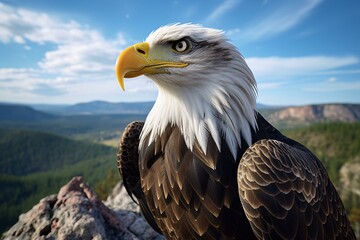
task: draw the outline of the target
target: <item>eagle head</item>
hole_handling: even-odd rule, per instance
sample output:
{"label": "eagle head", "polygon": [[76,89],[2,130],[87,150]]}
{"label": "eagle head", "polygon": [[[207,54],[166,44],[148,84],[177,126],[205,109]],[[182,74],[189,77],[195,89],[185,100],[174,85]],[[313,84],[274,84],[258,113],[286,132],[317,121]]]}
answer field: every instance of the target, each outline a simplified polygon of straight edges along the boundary
{"label": "eagle head", "polygon": [[179,127],[189,148],[197,141],[205,153],[209,136],[211,135],[220,151],[220,143],[222,138],[226,140],[235,158],[237,149],[241,144],[242,137],[246,142],[251,143],[251,128],[256,128],[255,110],[256,98],[256,81],[250,69],[239,51],[227,40],[223,31],[204,27],[200,25],[190,24],[176,24],[161,27],[149,35],[145,41],[126,48],[119,56],[116,63],[116,75],[121,88],[124,89],[124,78],[130,78],[144,75],[151,78],[160,91],[153,108],[147,117],[140,141],[146,136],[150,136],[149,144],[162,134],[169,125]]}

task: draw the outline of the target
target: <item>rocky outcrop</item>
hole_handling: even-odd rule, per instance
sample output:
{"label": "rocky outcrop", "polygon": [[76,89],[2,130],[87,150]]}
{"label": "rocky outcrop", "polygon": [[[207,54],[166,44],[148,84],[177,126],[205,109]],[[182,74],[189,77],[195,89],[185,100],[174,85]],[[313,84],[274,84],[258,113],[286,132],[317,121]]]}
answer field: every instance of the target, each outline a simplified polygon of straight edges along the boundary
{"label": "rocky outcrop", "polygon": [[122,185],[118,184],[106,202],[102,202],[85,182],[81,177],[74,177],[70,182],[61,188],[58,194],[52,195],[44,198],[28,212],[20,215],[19,221],[2,236],[2,239],[108,239],[150,239],[159,240],[164,238],[152,229],[140,214],[137,205],[132,202]]}
{"label": "rocky outcrop", "polygon": [[126,190],[122,182],[119,182],[113,189],[111,194],[110,194],[105,202],[104,202],[106,206],[107,206],[113,210],[118,211],[125,210],[137,213],[140,213],[140,209],[138,205],[131,199]]}
{"label": "rocky outcrop", "polygon": [[340,182],[340,186],[339,190],[342,199],[345,203],[349,201],[354,202],[360,202],[360,158],[356,156],[356,158],[346,162],[341,168],[339,172]]}
{"label": "rocky outcrop", "polygon": [[289,107],[272,113],[267,116],[268,120],[273,123],[291,121],[297,124],[306,124],[316,122],[353,122],[360,121],[360,104],[325,104],[323,105],[310,105],[295,107]]}

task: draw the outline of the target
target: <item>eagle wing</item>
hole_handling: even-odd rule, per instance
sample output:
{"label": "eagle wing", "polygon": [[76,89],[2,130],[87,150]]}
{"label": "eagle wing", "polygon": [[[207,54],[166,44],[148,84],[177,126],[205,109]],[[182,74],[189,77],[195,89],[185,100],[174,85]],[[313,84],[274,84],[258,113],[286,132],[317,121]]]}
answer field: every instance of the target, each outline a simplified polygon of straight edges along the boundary
{"label": "eagle wing", "polygon": [[256,236],[261,239],[356,239],[351,228],[344,207],[334,187],[330,181],[322,164],[312,153],[300,144],[289,144],[275,140],[260,140],[247,149],[241,159],[238,169],[238,188],[241,202],[247,217]]}
{"label": "eagle wing", "polygon": [[139,141],[139,137],[144,124],[145,122],[135,121],[127,125],[124,131],[120,140],[119,144],[117,157],[117,161],[119,172],[122,177],[124,185],[129,195],[139,206],[145,218],[151,226],[153,228],[158,232],[161,233],[147,204],[141,187],[139,169],[139,155],[138,151]]}

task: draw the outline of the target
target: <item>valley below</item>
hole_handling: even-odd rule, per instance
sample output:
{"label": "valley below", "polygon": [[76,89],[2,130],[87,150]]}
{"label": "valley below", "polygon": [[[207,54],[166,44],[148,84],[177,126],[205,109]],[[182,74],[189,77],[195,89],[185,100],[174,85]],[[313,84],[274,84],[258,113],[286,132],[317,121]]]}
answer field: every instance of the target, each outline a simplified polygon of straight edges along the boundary
{"label": "valley below", "polygon": [[[51,194],[58,192],[59,188],[75,176],[82,176],[89,185],[91,185],[100,199],[105,199],[120,180],[116,164],[117,144],[123,130],[130,121],[139,120],[144,121],[152,103],[137,103],[129,104],[98,102],[72,106],[64,106],[51,108],[51,106],[37,105],[0,104],[0,186],[2,190],[0,194],[0,232],[4,232],[17,221],[20,214],[27,211],[42,198]],[[360,221],[360,104],[324,104],[290,107],[281,107],[259,106],[259,111],[269,121],[286,135],[303,144],[316,154],[325,166],[332,181],[338,190],[347,209],[352,222],[358,229]]]}

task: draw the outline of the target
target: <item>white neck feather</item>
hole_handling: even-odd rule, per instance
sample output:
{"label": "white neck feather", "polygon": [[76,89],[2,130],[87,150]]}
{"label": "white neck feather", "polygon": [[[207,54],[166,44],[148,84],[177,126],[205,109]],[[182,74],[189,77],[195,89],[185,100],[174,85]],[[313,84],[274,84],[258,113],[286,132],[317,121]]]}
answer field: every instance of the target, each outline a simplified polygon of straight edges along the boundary
{"label": "white neck feather", "polygon": [[184,86],[164,84],[152,77],[158,87],[159,91],[158,97],[145,122],[140,139],[140,150],[143,146],[144,138],[149,137],[148,145],[154,142],[165,130],[167,126],[178,126],[182,133],[188,148],[192,150],[196,140],[205,154],[206,154],[208,139],[211,136],[214,140],[220,152],[221,150],[221,138],[224,138],[235,160],[237,155],[237,150],[241,145],[241,136],[250,146],[251,142],[251,128],[256,129],[255,107],[256,101],[256,84],[253,75],[243,59],[240,57],[242,61],[233,62],[231,67],[225,65],[223,71],[219,71],[215,74],[207,76],[206,85],[193,85],[188,87]]}

